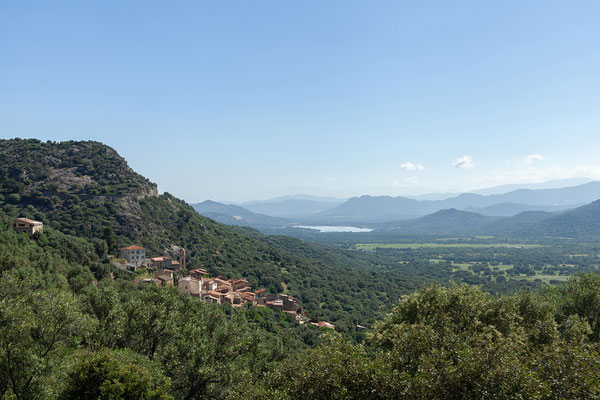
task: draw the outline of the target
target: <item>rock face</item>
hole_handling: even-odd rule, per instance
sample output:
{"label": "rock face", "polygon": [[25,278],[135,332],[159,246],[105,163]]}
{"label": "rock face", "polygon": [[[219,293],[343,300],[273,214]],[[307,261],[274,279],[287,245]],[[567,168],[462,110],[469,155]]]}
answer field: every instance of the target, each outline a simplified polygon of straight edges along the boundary
{"label": "rock face", "polygon": [[133,226],[142,226],[143,212],[140,200],[158,197],[157,185],[132,170],[127,163],[114,149],[101,143],[92,141],[44,142],[33,139],[25,140],[24,139],[0,140],[0,193],[7,201],[7,211],[11,213],[26,209],[32,213],[31,217],[46,218],[44,222],[67,233],[101,238],[105,229],[110,227],[128,237]]}
{"label": "rock face", "polygon": [[[15,139],[0,141],[0,212],[12,218],[25,217],[41,221],[48,227],[70,235],[85,237],[100,247],[107,246],[114,253],[118,247],[134,244],[146,247],[149,256],[165,255],[178,259],[181,248],[185,248],[188,265],[200,265],[214,268],[216,274],[224,274],[231,277],[244,276],[263,286],[277,288],[277,283],[283,281],[280,264],[283,257],[274,249],[253,238],[198,214],[191,206],[167,193],[159,195],[155,184],[132,170],[115,150],[101,143],[89,141],[48,142]],[[272,271],[269,276],[265,271]]]}
{"label": "rock face", "polygon": [[124,159],[113,149],[101,143],[92,141],[44,142],[33,139],[27,140],[13,139],[0,141],[0,190],[4,193],[19,193],[25,196],[64,197],[70,195],[88,198],[96,196],[126,196],[143,197],[158,194],[156,185],[132,170]]}

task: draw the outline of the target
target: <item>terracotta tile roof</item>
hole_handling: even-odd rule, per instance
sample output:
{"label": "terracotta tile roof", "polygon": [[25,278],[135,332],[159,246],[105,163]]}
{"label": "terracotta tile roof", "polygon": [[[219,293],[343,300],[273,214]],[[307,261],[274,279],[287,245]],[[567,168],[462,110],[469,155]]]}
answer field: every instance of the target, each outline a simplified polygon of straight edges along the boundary
{"label": "terracotta tile roof", "polygon": [[197,268],[198,269],[194,269],[190,270],[190,273],[193,274],[197,274],[208,275],[208,273],[205,269]]}
{"label": "terracotta tile roof", "polygon": [[121,248],[121,250],[145,250],[145,248],[138,246],[132,245],[130,246],[129,246]]}
{"label": "terracotta tile roof", "polygon": [[332,324],[325,321],[321,321],[316,324],[317,326],[331,329],[335,329],[335,326]]}
{"label": "terracotta tile roof", "polygon": [[254,301],[254,295],[251,295],[247,293],[242,293],[241,296],[244,300],[253,301]]}

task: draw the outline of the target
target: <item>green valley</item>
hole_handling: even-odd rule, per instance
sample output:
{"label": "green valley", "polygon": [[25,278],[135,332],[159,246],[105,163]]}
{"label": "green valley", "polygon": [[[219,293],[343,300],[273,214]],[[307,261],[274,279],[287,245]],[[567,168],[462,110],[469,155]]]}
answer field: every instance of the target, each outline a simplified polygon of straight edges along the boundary
{"label": "green valley", "polygon": [[[0,371],[0,393],[6,399],[135,398],[162,399],[315,398],[398,398],[398,393],[417,398],[456,398],[478,396],[484,391],[498,398],[553,398],[557,397],[588,398],[600,390],[597,378],[599,318],[593,301],[600,288],[598,275],[600,247],[593,243],[499,241],[493,236],[458,237],[385,235],[380,232],[316,235],[308,231],[306,239],[263,233],[250,228],[223,225],[198,214],[190,205],[167,193],[159,194],[155,185],[132,170],[114,150],[98,142],[46,142],[16,139],[0,141]],[[206,270],[209,275],[246,279],[252,288],[263,287],[272,293],[284,293],[298,298],[308,321],[331,321],[335,330],[302,323],[282,312],[263,307],[209,304],[174,287],[139,283],[153,274],[152,266],[132,273],[115,266],[120,246],[141,245],[152,258],[160,255],[176,257],[183,247],[187,253],[186,269],[173,274],[176,282],[194,269]],[[43,222],[43,232],[17,233],[12,222],[19,216]],[[560,386],[551,380],[565,365],[570,365]],[[572,377],[591,376],[584,382]]]}

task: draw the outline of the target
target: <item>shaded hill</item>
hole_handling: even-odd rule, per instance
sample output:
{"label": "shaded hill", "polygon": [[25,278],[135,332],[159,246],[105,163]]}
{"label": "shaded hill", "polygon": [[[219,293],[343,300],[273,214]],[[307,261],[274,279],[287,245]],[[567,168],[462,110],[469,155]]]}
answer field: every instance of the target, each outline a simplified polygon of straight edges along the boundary
{"label": "shaded hill", "polygon": [[471,234],[479,232],[485,226],[498,219],[496,218],[454,209],[441,210],[429,215],[412,220],[383,224],[380,226],[384,229],[399,231],[409,234]]}
{"label": "shaded hill", "polygon": [[490,216],[515,216],[521,213],[530,211],[553,212],[575,208],[576,206],[567,205],[565,206],[543,206],[512,203],[502,203],[480,208],[476,207],[469,207],[464,210],[467,211]]}
{"label": "shaded hill", "polygon": [[344,203],[336,207],[313,216],[314,219],[326,221],[359,221],[382,222],[413,218],[428,213],[430,208],[426,205],[432,202],[428,201],[420,201],[403,197],[377,196],[365,196],[351,198]]}
{"label": "shaded hill", "polygon": [[498,219],[480,228],[480,233],[483,233],[492,235],[521,234],[529,229],[536,224],[542,221],[553,217],[557,215],[557,213],[553,213],[540,211],[526,211],[513,216]]}
{"label": "shaded hill", "polygon": [[480,214],[453,209],[443,210],[419,218],[403,221],[384,223],[378,225],[378,231],[398,233],[415,234],[448,235],[454,234],[467,235],[508,235],[532,239],[540,239],[545,237],[568,238],[573,238],[589,240],[600,240],[600,199],[587,205],[572,210],[559,212],[528,211],[509,217],[503,217],[485,216]]}
{"label": "shaded hill", "polygon": [[229,225],[248,226],[257,228],[264,227],[279,228],[287,225],[291,222],[287,219],[274,217],[252,212],[242,207],[232,204],[228,205],[209,200],[191,205],[199,214],[213,219],[218,222]]}
{"label": "shaded hill", "polygon": [[564,237],[591,240],[598,240],[600,237],[600,199],[594,202],[560,214],[551,218],[545,219],[524,232],[528,234],[541,236]]}

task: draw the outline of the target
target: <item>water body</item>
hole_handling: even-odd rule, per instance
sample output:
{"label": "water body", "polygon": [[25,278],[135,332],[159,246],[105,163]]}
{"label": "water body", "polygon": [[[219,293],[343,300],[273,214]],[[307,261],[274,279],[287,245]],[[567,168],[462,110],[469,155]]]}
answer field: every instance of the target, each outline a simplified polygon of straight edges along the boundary
{"label": "water body", "polygon": [[363,228],[348,226],[305,226],[299,225],[294,228],[300,228],[317,230],[322,233],[341,232],[348,232],[355,233],[366,232],[370,232],[374,229],[367,228]]}

